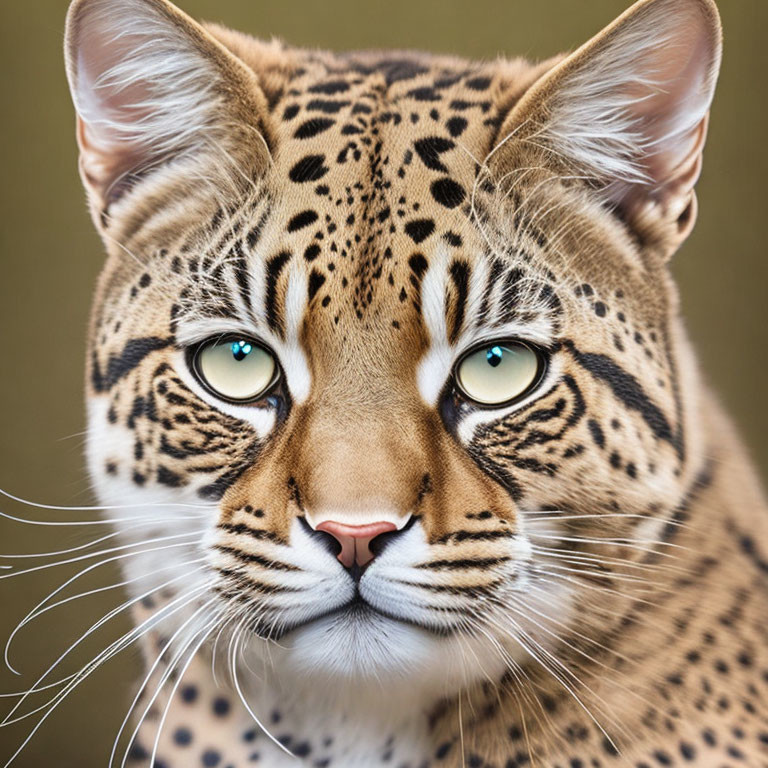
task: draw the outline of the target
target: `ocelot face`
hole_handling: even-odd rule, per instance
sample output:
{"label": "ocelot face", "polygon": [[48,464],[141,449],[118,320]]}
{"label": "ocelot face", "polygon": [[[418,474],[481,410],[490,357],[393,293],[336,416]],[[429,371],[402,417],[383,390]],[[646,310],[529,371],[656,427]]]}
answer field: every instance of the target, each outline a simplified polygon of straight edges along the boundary
{"label": "ocelot face", "polygon": [[[89,361],[89,461],[96,488],[105,503],[139,505],[113,514],[126,538],[154,543],[126,568],[146,585],[164,585],[195,634],[232,629],[241,644],[257,649],[279,640],[275,654],[296,670],[338,677],[377,679],[384,671],[453,686],[503,670],[513,660],[548,652],[554,637],[591,628],[597,582],[615,578],[600,607],[630,589],[622,577],[676,521],[690,477],[685,360],[665,259],[688,232],[696,212],[692,194],[718,50],[715,44],[690,60],[682,83],[679,46],[661,52],[652,35],[639,43],[638,25],[657,28],[664,1],[645,5],[565,62],[532,67],[518,62],[487,65],[422,56],[338,56],[268,46],[217,28],[203,29],[165,2],[136,2],[130,15],[93,0],[73,6],[69,25],[70,77],[79,111],[82,169],[96,221],[110,252],[94,306]],[[691,2],[684,21],[711,39],[710,20]],[[607,132],[596,141],[578,120]],[[603,77],[609,98],[588,86]],[[662,156],[643,149],[653,142],[667,147]],[[664,34],[676,34],[665,13]]]}

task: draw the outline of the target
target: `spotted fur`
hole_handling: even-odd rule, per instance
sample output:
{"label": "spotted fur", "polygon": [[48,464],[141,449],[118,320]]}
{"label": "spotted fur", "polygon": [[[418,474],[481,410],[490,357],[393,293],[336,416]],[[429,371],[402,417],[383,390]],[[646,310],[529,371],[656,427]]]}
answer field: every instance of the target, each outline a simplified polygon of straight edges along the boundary
{"label": "spotted fur", "polygon": [[[69,15],[68,71],[78,112],[83,175],[96,224],[110,253],[94,301],[88,353],[89,467],[101,501],[145,505],[160,534],[186,536],[178,545],[126,560],[149,669],[133,712],[130,765],[183,766],[441,767],[768,766],[765,503],[739,441],[700,379],[678,316],[678,298],[666,262],[694,224],[695,183],[719,58],[719,22],[711,0],[643,0],[574,55],[534,65],[519,59],[483,63],[404,52],[332,54],[261,42],[215,25],[200,26],[163,0],[76,0]],[[261,339],[281,361],[281,383],[259,402],[239,406],[218,399],[198,383],[188,363],[195,343],[229,331]],[[450,378],[457,358],[478,343],[511,337],[535,345],[548,360],[543,378],[523,399],[496,410],[463,399]],[[333,514],[351,522],[411,519],[356,579],[347,573],[313,527]],[[149,536],[121,512],[111,513],[127,543]]]}

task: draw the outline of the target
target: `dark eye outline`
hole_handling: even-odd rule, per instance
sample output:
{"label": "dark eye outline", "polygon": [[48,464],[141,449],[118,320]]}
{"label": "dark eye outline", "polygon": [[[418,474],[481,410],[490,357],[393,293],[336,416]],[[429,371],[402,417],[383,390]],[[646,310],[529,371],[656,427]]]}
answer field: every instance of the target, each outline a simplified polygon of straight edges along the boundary
{"label": "dark eye outline", "polygon": [[[270,394],[282,377],[282,372],[278,357],[268,345],[259,340],[244,334],[228,333],[214,337],[210,337],[192,346],[187,349],[187,363],[195,378],[205,391],[218,399],[228,403],[242,405],[260,401]],[[203,351],[211,345],[225,343],[231,341],[245,341],[267,352],[275,362],[275,369],[271,381],[258,394],[248,398],[240,399],[228,397],[216,389],[207,381],[200,364],[200,357]]]}
{"label": "dark eye outline", "polygon": [[[482,409],[491,410],[510,406],[522,400],[526,397],[541,384],[547,373],[549,362],[548,358],[542,350],[530,343],[517,339],[506,338],[504,339],[491,339],[480,342],[474,345],[461,354],[453,366],[451,375],[455,391],[462,399]],[[462,387],[459,377],[459,369],[463,362],[470,356],[481,350],[485,350],[494,346],[521,346],[530,350],[536,356],[537,366],[535,377],[527,387],[519,394],[507,400],[497,403],[488,403],[476,400]]]}

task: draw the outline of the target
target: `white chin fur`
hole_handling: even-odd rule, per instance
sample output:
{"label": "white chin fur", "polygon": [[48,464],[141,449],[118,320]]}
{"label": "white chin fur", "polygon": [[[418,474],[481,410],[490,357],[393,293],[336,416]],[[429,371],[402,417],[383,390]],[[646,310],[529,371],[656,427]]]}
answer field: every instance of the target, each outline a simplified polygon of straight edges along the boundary
{"label": "white chin fur", "polygon": [[299,681],[312,680],[314,684],[325,683],[341,696],[351,687],[359,692],[362,687],[396,697],[400,690],[418,685],[420,694],[431,698],[451,694],[479,680],[497,680],[504,671],[504,662],[486,640],[460,636],[441,636],[368,610],[323,618],[287,634],[277,645],[269,645],[255,637],[248,651],[260,660],[267,659],[276,676],[284,681],[295,677]]}

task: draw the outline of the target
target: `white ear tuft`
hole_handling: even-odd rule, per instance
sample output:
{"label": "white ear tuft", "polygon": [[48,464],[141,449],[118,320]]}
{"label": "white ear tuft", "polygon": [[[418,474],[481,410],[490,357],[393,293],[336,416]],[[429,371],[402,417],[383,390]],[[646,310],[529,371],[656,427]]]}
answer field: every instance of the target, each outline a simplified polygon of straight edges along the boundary
{"label": "white ear tuft", "polygon": [[83,177],[90,192],[102,206],[107,206],[135,176],[174,155],[207,151],[220,142],[229,125],[238,120],[257,123],[257,105],[258,91],[253,74],[196,23],[165,0],[75,0],[68,13],[66,41],[67,73],[79,121],[78,129]]}
{"label": "white ear tuft", "polygon": [[501,132],[546,147],[562,164],[598,183],[608,201],[627,212],[651,202],[670,216],[681,215],[689,204],[699,172],[708,116],[720,63],[721,47],[719,18],[713,0],[641,0],[602,32],[540,79],[514,108]]}

